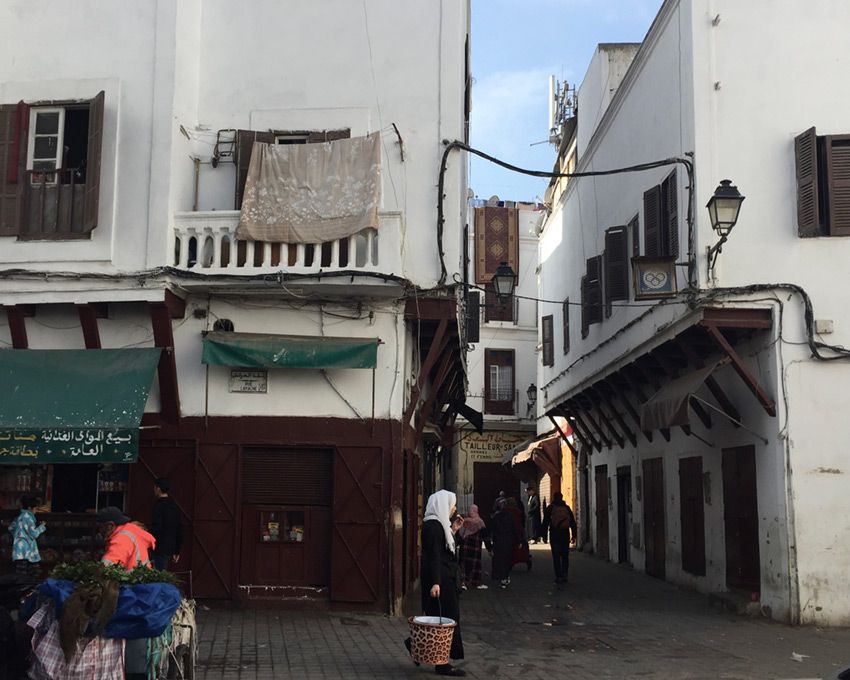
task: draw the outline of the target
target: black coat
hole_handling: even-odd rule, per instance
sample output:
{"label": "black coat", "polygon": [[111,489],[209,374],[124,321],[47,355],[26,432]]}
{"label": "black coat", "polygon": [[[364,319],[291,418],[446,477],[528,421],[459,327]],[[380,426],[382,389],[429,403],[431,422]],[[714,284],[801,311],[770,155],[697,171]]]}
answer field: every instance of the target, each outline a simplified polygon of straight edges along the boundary
{"label": "black coat", "polygon": [[[450,551],[446,545],[446,539],[442,524],[436,520],[428,520],[423,523],[422,531],[421,580],[422,607],[425,614],[431,616],[441,616],[453,619],[457,622],[453,638],[450,656],[454,659],[464,659],[463,645],[461,636],[458,583],[458,560],[456,554]],[[434,584],[440,585],[440,597],[435,599],[430,596],[430,590]]]}
{"label": "black coat", "polygon": [[497,512],[491,519],[491,531],[493,548],[492,571],[492,578],[499,580],[508,578],[513,562],[513,548],[522,542],[522,537],[517,529],[516,523],[512,514],[503,509]]}
{"label": "black coat", "polygon": [[151,526],[151,532],[156,540],[154,554],[168,556],[179,555],[182,545],[182,528],[180,511],[173,498],[168,496],[157,499],[153,508]]}

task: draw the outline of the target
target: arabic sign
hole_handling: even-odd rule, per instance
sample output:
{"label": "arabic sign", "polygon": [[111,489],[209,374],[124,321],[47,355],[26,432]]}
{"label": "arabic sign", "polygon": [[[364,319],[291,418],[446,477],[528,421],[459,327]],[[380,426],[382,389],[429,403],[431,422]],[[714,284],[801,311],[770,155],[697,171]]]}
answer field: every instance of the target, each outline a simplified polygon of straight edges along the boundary
{"label": "arabic sign", "polygon": [[139,433],[137,429],[114,428],[61,428],[57,429],[0,429],[0,464],[64,463],[99,462],[133,462],[137,459]]}
{"label": "arabic sign", "polygon": [[268,372],[265,370],[239,370],[235,369],[231,371],[229,386],[229,391],[241,393],[267,393],[268,389]]}

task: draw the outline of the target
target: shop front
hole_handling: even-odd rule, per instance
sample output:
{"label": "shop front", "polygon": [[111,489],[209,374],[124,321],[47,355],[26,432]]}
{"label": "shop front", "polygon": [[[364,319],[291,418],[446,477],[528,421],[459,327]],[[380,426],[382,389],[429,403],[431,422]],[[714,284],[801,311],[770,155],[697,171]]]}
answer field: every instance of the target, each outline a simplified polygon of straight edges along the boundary
{"label": "shop front", "polygon": [[44,521],[48,529],[39,540],[44,574],[57,564],[98,558],[104,544],[96,533],[95,514],[98,508],[111,504],[125,510],[130,467],[138,457],[139,424],[160,354],[159,348],[91,350],[0,350],[0,432],[0,572],[11,571],[11,535],[7,529],[25,496],[32,500],[38,521]]}

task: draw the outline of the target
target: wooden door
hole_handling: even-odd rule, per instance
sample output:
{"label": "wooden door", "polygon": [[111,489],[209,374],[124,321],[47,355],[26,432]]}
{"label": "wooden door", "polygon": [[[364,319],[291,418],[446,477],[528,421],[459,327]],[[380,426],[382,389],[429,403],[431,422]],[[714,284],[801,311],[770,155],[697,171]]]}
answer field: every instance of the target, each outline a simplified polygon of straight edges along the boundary
{"label": "wooden door", "polygon": [[644,538],[646,559],[645,570],[647,574],[664,579],[666,572],[666,544],[664,504],[665,500],[663,470],[663,458],[654,458],[643,460],[643,504]]}
{"label": "wooden door", "polygon": [[607,465],[600,465],[595,467],[596,528],[596,553],[601,557],[609,559],[609,515],[608,511],[609,497],[608,488]]}
{"label": "wooden door", "polygon": [[357,602],[377,602],[381,594],[380,582],[381,566],[385,553],[383,540],[383,486],[382,481],[383,459],[383,449],[376,447],[339,447],[334,462],[334,482],[333,486],[331,570],[331,597],[332,601]]}
{"label": "wooden door", "polygon": [[758,513],[755,450],[753,445],[722,450],[722,461],[725,539],[726,551],[726,580],[729,587],[745,589],[754,592],[760,592],[760,566]]}
{"label": "wooden door", "polygon": [[478,505],[480,514],[485,523],[489,523],[494,503],[500,491],[504,491],[506,497],[513,497],[520,501],[520,482],[501,464],[493,462],[473,462],[473,493],[474,503]]}
{"label": "wooden door", "polygon": [[706,572],[705,555],[704,503],[702,464],[702,458],[698,456],[681,459],[679,463],[681,538],[682,554],[682,569],[696,575],[704,576]]}
{"label": "wooden door", "polygon": [[617,468],[617,508],[618,530],[618,562],[623,563],[631,563],[630,556],[629,543],[632,521],[632,495],[631,470],[629,466]]}

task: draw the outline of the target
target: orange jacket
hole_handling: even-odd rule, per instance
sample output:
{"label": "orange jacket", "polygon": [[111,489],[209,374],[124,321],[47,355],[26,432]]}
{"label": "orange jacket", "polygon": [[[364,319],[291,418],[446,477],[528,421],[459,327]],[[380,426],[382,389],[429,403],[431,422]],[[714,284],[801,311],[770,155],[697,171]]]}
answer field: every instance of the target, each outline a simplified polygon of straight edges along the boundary
{"label": "orange jacket", "polygon": [[130,570],[141,564],[150,568],[149,551],[152,551],[155,545],[155,540],[152,535],[137,524],[131,522],[118,526],[107,539],[106,550],[101,561],[106,564],[119,564]]}

